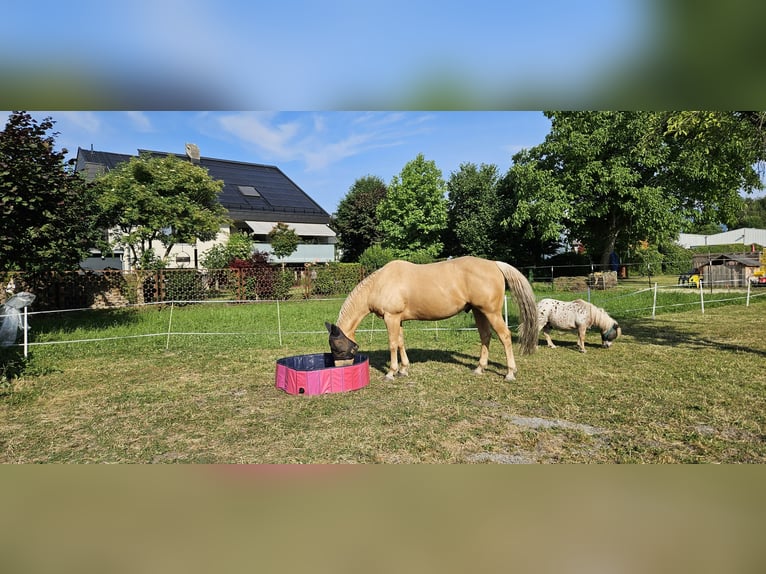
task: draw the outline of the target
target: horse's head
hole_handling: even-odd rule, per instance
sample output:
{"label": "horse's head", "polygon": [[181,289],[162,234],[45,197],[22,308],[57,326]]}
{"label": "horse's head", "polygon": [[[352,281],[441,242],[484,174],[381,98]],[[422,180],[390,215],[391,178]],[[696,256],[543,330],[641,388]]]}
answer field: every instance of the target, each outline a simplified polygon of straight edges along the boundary
{"label": "horse's head", "polygon": [[334,359],[339,360],[349,359],[353,358],[359,346],[354,341],[347,337],[337,325],[324,322],[329,334],[329,346]]}
{"label": "horse's head", "polygon": [[609,348],[612,344],[616,338],[618,338],[621,334],[621,329],[618,323],[616,321],[609,329],[601,333],[602,343],[603,348]]}

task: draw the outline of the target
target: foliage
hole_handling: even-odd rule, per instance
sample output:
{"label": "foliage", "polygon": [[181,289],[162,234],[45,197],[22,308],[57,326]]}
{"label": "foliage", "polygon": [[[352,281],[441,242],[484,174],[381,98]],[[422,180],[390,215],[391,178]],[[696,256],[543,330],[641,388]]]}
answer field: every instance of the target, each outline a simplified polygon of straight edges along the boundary
{"label": "foliage", "polygon": [[744,199],[740,210],[733,225],[734,228],[747,228],[766,229],[766,197],[762,197],[757,199],[749,198]]}
{"label": "foliage", "polygon": [[276,258],[281,260],[293,254],[297,249],[300,239],[296,232],[283,222],[278,222],[276,226],[269,232],[268,237],[270,241],[273,253]]}
{"label": "foliage", "polygon": [[406,256],[406,260],[412,263],[419,264],[425,264],[434,262],[436,260],[429,251],[421,249],[421,250],[411,252]]}
{"label": "foliage", "polygon": [[359,258],[359,263],[366,273],[370,273],[382,267],[387,263],[395,259],[394,253],[391,249],[385,248],[378,244],[373,244],[362,252]]}
{"label": "foliage", "polygon": [[355,181],[344,198],[339,203],[333,222],[333,226],[338,236],[338,246],[342,253],[342,262],[357,261],[363,252],[369,247],[381,241],[382,237],[378,227],[376,212],[377,206],[387,194],[387,189],[383,180],[376,176],[368,175]]}
{"label": "foliage", "polygon": [[497,166],[484,164],[478,167],[472,163],[463,163],[457,172],[452,172],[447,182],[448,202],[448,223],[444,233],[444,254],[453,256],[470,255],[487,258],[493,257],[497,250],[495,244],[498,238],[497,225],[500,209],[497,187],[499,176]]}
{"label": "foliage", "polygon": [[88,254],[88,249],[97,246],[101,237],[99,230],[99,211],[92,188],[72,169],[74,160],[65,161],[66,150],[54,151],[56,133],[49,133],[55,123],[50,117],[38,123],[26,112],[15,112],[10,115],[4,130],[0,134],[0,270],[22,270],[34,272],[74,269]]}
{"label": "foliage", "polygon": [[[212,180],[205,169],[172,155],[162,156],[143,154],[123,163],[93,181],[99,193],[99,204],[106,214],[109,225],[118,227],[121,233],[115,244],[129,248],[135,261],[140,265],[146,266],[157,258],[164,261],[175,243],[192,243],[196,240],[208,241],[214,239],[222,226],[229,221],[224,207],[219,204],[217,198],[223,187],[223,182]],[[165,249],[161,256],[153,256],[154,243],[160,243]]]}
{"label": "foliage", "polygon": [[680,274],[686,272],[692,268],[693,255],[692,251],[681,246],[674,242],[668,242],[657,247],[662,256],[662,272],[668,274]]}
{"label": "foliage", "polygon": [[657,246],[653,244],[646,246],[640,244],[631,250],[631,258],[636,264],[633,268],[639,276],[655,276],[662,273],[663,263],[663,257]]}
{"label": "foliage", "polygon": [[317,268],[317,276],[312,281],[313,292],[318,295],[339,295],[349,293],[357,284],[361,279],[363,267],[358,263],[343,263],[331,262],[323,266]]}
{"label": "foliage", "polygon": [[204,252],[200,260],[202,266],[208,269],[222,269],[227,268],[234,259],[247,259],[252,252],[254,243],[251,237],[238,231],[230,234],[225,244],[216,244]]}
{"label": "foliage", "polygon": [[203,301],[207,298],[203,274],[194,269],[171,269],[163,271],[164,287],[164,295],[163,300],[168,301]]}
{"label": "foliage", "polygon": [[383,238],[382,245],[392,250],[396,257],[404,258],[410,253],[422,250],[434,257],[438,256],[442,249],[441,235],[447,224],[447,201],[445,197],[446,185],[434,161],[425,159],[422,153],[406,164],[399,176],[394,176],[389,186],[387,195],[378,205],[376,213]]}
{"label": "foliage", "polygon": [[248,259],[234,259],[229,267],[237,271],[241,282],[241,287],[238,295],[239,299],[263,299],[270,300],[287,298],[294,281],[292,271],[281,269],[268,263],[269,253],[258,251],[254,251]]}
{"label": "foliage", "polygon": [[756,138],[753,128],[734,113],[717,112],[702,116],[641,112],[546,112],[552,123],[551,131],[542,144],[515,154],[512,169],[518,202],[508,222],[517,230],[533,225],[537,234],[546,239],[555,239],[562,233],[585,243],[590,251],[599,254],[601,263],[607,265],[610,252],[624,250],[644,239],[656,244],[673,239],[688,223],[731,222],[740,204],[739,191],[755,189],[761,185],[753,166],[764,153],[750,143]]}

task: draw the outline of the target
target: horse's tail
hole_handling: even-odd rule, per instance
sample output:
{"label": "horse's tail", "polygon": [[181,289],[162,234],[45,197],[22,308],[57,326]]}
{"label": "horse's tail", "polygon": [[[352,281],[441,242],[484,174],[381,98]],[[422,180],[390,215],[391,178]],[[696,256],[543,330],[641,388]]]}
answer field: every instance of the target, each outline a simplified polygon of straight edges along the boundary
{"label": "horse's tail", "polygon": [[531,286],[522,273],[512,266],[502,261],[495,261],[504,276],[507,284],[519,308],[520,313],[519,336],[519,343],[522,354],[531,354],[536,350],[538,342],[537,307],[534,293]]}

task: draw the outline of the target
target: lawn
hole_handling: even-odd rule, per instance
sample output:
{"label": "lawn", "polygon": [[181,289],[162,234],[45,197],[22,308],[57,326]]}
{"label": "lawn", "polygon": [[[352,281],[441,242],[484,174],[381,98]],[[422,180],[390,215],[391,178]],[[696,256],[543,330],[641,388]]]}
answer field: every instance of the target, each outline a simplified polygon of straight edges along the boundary
{"label": "lawn", "polygon": [[[714,298],[729,299],[731,293],[705,293],[705,313],[700,312],[698,292],[661,291],[656,318],[651,317],[653,292],[646,280],[604,292],[592,292],[589,297],[621,322],[624,335],[608,350],[600,348],[598,332],[589,333],[585,355],[575,351],[576,334],[553,332],[557,350],[541,346],[533,356],[517,356],[517,381],[503,382],[503,348],[495,339],[490,349],[490,369],[482,376],[473,375],[480,345],[469,313],[436,323],[406,323],[410,376],[384,381],[388,355],[382,321],[368,317],[358,333],[358,342],[370,361],[370,385],[356,392],[308,397],[284,394],[274,386],[275,361],[280,357],[328,351],[324,321],[336,318],[341,300],[295,302],[272,304],[214,304],[38,315],[32,318],[30,359],[22,375],[0,389],[0,463],[577,463],[766,462],[766,376],[765,297],[716,303]],[[584,294],[551,293],[550,287],[535,285],[537,297],[573,298]],[[514,305],[509,306],[509,324],[516,324]]]}

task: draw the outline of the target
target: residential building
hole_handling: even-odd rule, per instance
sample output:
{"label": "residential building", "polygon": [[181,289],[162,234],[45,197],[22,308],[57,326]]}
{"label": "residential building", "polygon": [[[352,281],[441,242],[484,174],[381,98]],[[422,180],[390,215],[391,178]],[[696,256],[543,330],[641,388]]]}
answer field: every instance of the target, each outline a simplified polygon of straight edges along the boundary
{"label": "residential building", "polygon": [[[168,262],[169,267],[199,268],[201,255],[217,243],[224,243],[232,231],[241,231],[253,237],[256,250],[272,253],[267,234],[280,222],[286,223],[301,238],[297,251],[279,262],[290,264],[322,263],[336,260],[336,235],[329,226],[331,216],[303,190],[276,166],[202,157],[196,145],[187,143],[185,155],[138,149],[139,154],[147,153],[158,156],[173,155],[205,168],[213,179],[224,181],[224,186],[218,200],[226,209],[233,222],[231,226],[222,227],[215,240],[175,245],[169,255]],[[76,170],[85,174],[86,179],[90,180],[130,159],[129,155],[78,148]],[[82,268],[95,269],[114,267],[126,270],[134,268],[128,252],[116,250],[114,254],[102,254],[94,250],[93,255],[82,264]]]}

